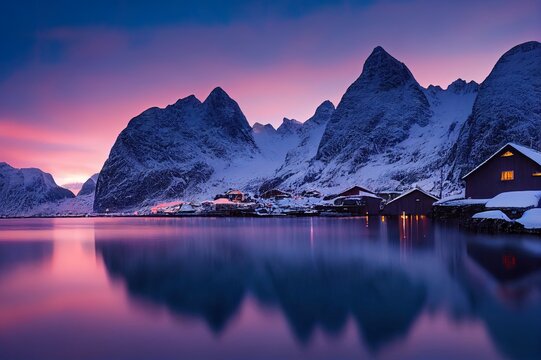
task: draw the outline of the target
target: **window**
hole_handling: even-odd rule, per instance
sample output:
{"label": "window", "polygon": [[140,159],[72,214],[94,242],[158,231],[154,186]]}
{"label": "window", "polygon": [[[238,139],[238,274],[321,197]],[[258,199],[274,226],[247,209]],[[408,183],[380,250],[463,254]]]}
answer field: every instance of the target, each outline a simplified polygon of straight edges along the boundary
{"label": "window", "polygon": [[541,172],[534,172],[532,175],[532,176],[537,177],[541,177]]}
{"label": "window", "polygon": [[509,157],[515,155],[510,151],[506,151],[505,153],[500,156],[502,157]]}
{"label": "window", "polygon": [[501,181],[509,181],[514,180],[514,172],[513,170],[510,170],[506,171],[502,171],[501,174]]}

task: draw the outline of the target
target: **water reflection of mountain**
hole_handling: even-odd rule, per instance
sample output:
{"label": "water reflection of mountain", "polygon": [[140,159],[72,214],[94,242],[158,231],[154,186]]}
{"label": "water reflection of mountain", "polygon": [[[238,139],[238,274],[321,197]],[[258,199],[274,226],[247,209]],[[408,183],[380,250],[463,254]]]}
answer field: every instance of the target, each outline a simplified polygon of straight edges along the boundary
{"label": "water reflection of mountain", "polygon": [[467,251],[468,257],[472,262],[465,264],[469,277],[465,280],[474,305],[476,316],[482,318],[491,336],[500,349],[510,357],[520,359],[541,358],[541,254],[530,251],[521,246],[505,244],[501,246],[490,242],[468,244]]}
{"label": "water reflection of mountain", "polygon": [[[541,280],[536,274],[537,262],[531,259],[511,276],[491,266],[501,259],[501,254],[478,248],[477,235],[465,240],[465,234],[450,229],[416,224],[414,230],[405,222],[405,231],[400,230],[400,219],[372,224],[353,222],[332,222],[325,226],[302,222],[291,224],[284,230],[252,224],[244,220],[216,228],[210,223],[204,229],[197,226],[187,229],[161,230],[156,233],[130,233],[130,239],[123,240],[96,229],[96,251],[102,258],[110,275],[124,282],[131,297],[166,307],[174,313],[193,316],[204,320],[215,333],[226,331],[229,320],[239,311],[245,296],[252,296],[259,302],[280,309],[299,343],[309,343],[316,328],[338,337],[351,318],[356,323],[363,342],[374,351],[407,334],[422,311],[444,311],[457,322],[467,319],[481,320],[498,346],[511,357],[541,357],[541,327],[539,292]],[[528,295],[509,297],[509,293]]]}
{"label": "water reflection of mountain", "polygon": [[53,246],[52,242],[44,241],[27,241],[23,242],[9,241],[0,242],[0,277],[21,267],[42,263],[50,260],[53,252]]}

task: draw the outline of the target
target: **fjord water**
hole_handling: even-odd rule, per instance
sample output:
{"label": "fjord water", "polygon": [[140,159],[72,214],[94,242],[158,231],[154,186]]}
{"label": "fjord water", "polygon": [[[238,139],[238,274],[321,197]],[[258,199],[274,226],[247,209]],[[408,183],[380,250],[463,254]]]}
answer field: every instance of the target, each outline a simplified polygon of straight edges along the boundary
{"label": "fjord water", "polygon": [[532,236],[475,234],[450,225],[434,223],[423,217],[400,219],[369,218],[145,218],[28,219],[0,220],[0,359],[324,359],[379,358],[383,359],[444,358],[541,358],[541,238]]}

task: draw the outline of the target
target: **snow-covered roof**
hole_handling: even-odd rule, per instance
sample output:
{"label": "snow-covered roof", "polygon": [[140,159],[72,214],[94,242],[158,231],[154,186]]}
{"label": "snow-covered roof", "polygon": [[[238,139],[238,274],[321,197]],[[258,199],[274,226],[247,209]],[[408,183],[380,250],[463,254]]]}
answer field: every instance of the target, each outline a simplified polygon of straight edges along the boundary
{"label": "snow-covered roof", "polygon": [[406,196],[415,191],[418,191],[432,198],[437,201],[438,200],[440,200],[437,197],[419,188],[413,188],[403,193],[397,197],[387,203],[387,205]]}
{"label": "snow-covered roof", "polygon": [[524,146],[512,143],[507,143],[483,162],[476,167],[468,173],[461,178],[464,179],[477,170],[485,164],[494,157],[505,148],[509,146],[513,148],[520,153],[536,163],[541,166],[541,152],[535,150]]}
{"label": "snow-covered roof", "polygon": [[233,202],[226,198],[220,198],[213,201],[212,202],[212,203],[217,204],[235,204],[237,203]]}
{"label": "snow-covered roof", "polygon": [[334,199],[334,200],[341,199],[361,199],[364,197],[368,197],[373,198],[380,199],[382,198],[372,193],[360,191],[358,194],[359,195],[340,196]]}
{"label": "snow-covered roof", "polygon": [[472,217],[474,219],[489,219],[500,220],[511,221],[510,219],[506,214],[499,210],[492,210],[490,211],[486,211],[474,214]]}

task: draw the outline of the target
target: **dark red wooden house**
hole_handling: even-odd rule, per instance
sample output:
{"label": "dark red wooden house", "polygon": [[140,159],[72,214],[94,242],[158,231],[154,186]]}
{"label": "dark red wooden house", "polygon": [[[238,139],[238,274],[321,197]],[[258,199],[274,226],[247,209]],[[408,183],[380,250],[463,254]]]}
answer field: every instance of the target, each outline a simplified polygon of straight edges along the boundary
{"label": "dark red wooden house", "polygon": [[433,203],[439,200],[438,198],[433,195],[418,188],[414,188],[400,195],[386,204],[383,210],[383,214],[388,215],[400,215],[404,214],[409,215],[429,215],[432,211]]}
{"label": "dark red wooden house", "polygon": [[491,198],[503,192],[513,191],[534,190],[541,190],[541,153],[530,148],[512,143],[508,143],[486,160],[462,178],[466,184],[466,189],[465,194],[466,198],[482,199]]}
{"label": "dark red wooden house", "polygon": [[293,196],[289,193],[285,192],[278,189],[271,189],[261,194],[260,197],[264,199],[279,199],[290,198]]}
{"label": "dark red wooden house", "polygon": [[359,186],[356,185],[348,189],[341,192],[341,193],[329,195],[324,197],[324,200],[331,200],[340,197],[357,196],[361,196],[367,193],[375,195],[375,193],[374,192],[363,187]]}

